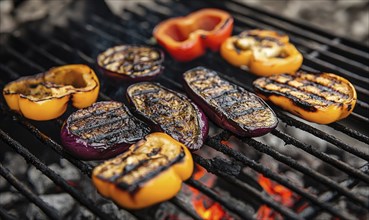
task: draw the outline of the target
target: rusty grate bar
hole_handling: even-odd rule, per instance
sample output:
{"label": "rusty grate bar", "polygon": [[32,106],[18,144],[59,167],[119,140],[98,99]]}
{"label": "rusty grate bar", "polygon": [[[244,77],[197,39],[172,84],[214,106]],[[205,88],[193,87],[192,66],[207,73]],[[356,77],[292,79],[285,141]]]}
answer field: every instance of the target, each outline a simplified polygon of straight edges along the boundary
{"label": "rusty grate bar", "polygon": [[0,175],[2,176],[14,187],[28,199],[38,206],[49,218],[54,219],[61,219],[61,218],[55,209],[47,204],[34,193],[33,193],[29,187],[25,185],[21,182],[6,168],[0,162]]}
{"label": "rusty grate bar", "polygon": [[39,170],[47,176],[51,180],[60,187],[67,192],[74,198],[87,208],[93,213],[103,219],[116,219],[104,212],[86,195],[77,190],[72,187],[62,178],[52,170],[49,168],[41,161],[18,142],[5,133],[1,128],[0,130],[0,138],[12,148],[19,154],[29,163],[35,166]]}

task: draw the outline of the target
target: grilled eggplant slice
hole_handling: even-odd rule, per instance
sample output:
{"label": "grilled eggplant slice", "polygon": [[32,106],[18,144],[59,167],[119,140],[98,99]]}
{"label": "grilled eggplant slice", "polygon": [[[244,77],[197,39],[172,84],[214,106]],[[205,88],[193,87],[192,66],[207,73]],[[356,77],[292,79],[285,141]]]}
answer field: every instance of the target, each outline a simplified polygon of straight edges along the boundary
{"label": "grilled eggplant slice", "polygon": [[206,115],[221,127],[241,136],[249,136],[253,137],[263,135],[269,132],[277,126],[278,122],[275,114],[263,100],[254,94],[246,91],[246,90],[219,77],[218,72],[202,67],[198,67],[188,71],[183,74],[185,89],[194,102],[198,104],[208,114]]}
{"label": "grilled eggplant slice", "polygon": [[181,94],[164,87],[157,83],[144,82],[131,85],[127,90],[127,96],[134,109],[134,113],[152,126],[152,129],[158,131],[163,131],[182,143],[192,150],[198,150],[203,145],[208,133],[208,122],[204,113],[184,95]]}
{"label": "grilled eggplant slice", "polygon": [[79,110],[70,115],[64,124],[61,131],[61,137],[62,143],[66,150],[79,159],[90,160],[98,160],[110,158],[126,150],[132,144],[146,136],[150,131],[146,124],[133,116],[125,105],[121,103],[112,101],[107,101],[105,102],[98,102],[87,108]]}
{"label": "grilled eggplant slice", "polygon": [[92,178],[93,182],[97,189],[103,196],[111,198],[121,206],[126,208],[135,209],[143,208],[171,198],[180,190],[182,182],[190,177],[193,171],[193,162],[192,157],[189,151],[185,146],[164,133],[152,133],[140,141],[130,147],[128,151],[114,158],[109,160],[98,166],[93,171]]}
{"label": "grilled eggplant slice", "polygon": [[312,122],[323,124],[328,124],[347,117],[353,110],[356,103],[357,98],[355,89],[349,81],[341,77],[331,73],[327,73],[313,74],[300,71],[293,75],[283,74],[260,78],[254,81],[253,83],[255,90],[263,99],[268,100],[288,111],[300,117]]}
{"label": "grilled eggplant slice", "polygon": [[99,55],[97,59],[97,63],[106,76],[113,79],[113,80],[134,82],[146,80],[150,80],[154,78],[163,71],[164,67],[162,65],[164,58],[164,54],[162,50],[150,47],[144,46],[123,45],[119,45],[108,49]]}

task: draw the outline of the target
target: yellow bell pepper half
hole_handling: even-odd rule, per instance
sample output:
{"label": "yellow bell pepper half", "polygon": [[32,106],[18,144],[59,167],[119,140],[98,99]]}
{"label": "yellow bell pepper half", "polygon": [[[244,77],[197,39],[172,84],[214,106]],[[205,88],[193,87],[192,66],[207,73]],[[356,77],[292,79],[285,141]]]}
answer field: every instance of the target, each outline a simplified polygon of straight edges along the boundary
{"label": "yellow bell pepper half", "polygon": [[221,46],[220,52],[222,57],[228,62],[233,65],[244,69],[246,67],[253,73],[257,75],[264,76],[275,74],[289,73],[291,74],[301,67],[303,57],[296,47],[290,43],[287,35],[278,34],[277,32],[266,30],[251,30],[249,31],[245,31],[235,36],[228,38]]}
{"label": "yellow bell pepper half", "polygon": [[68,65],[52,68],[46,72],[31,76],[22,77],[6,85],[3,90],[3,95],[10,109],[18,112],[27,118],[41,121],[55,119],[64,113],[67,107],[68,101],[71,100],[74,107],[79,108],[87,107],[96,101],[99,91],[99,81],[94,71],[89,66],[78,64]]}
{"label": "yellow bell pepper half", "polygon": [[139,209],[170,199],[180,190],[182,182],[190,177],[193,171],[193,162],[192,157],[186,146],[177,141],[164,133],[157,132],[146,136],[144,139],[130,146],[128,151],[112,159],[106,161],[93,170],[92,179],[94,184],[99,192],[104,196],[112,199],[118,204],[123,207],[131,209]]}
{"label": "yellow bell pepper half", "polygon": [[347,117],[353,110],[355,106],[357,98],[356,90],[349,81],[341,77],[331,73],[312,74],[303,72],[298,72],[293,75],[283,74],[260,78],[254,81],[253,85],[257,94],[264,99],[270,101],[276,105],[306,120],[321,124],[328,124]]}

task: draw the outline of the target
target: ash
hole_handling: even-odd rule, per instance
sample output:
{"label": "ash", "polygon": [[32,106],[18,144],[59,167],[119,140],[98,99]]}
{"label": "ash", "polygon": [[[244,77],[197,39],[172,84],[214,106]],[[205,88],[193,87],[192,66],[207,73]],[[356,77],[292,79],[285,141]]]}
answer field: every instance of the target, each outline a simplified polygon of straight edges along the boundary
{"label": "ash", "polygon": [[[94,220],[98,218],[88,210],[82,206],[72,197],[57,186],[47,177],[34,167],[28,165],[24,159],[18,154],[11,152],[6,152],[3,163],[21,182],[25,184],[45,202],[56,210],[62,219],[85,219]],[[131,214],[120,208],[110,201],[103,198],[97,193],[90,180],[87,176],[83,176],[80,171],[65,159],[61,159],[57,163],[53,163],[47,166],[68,182],[73,187],[87,195],[93,200],[107,213],[120,219],[125,219],[129,220],[136,219]],[[4,179],[0,176],[0,206],[4,207],[11,214],[17,219],[31,219],[40,220],[48,218],[38,207],[30,202]]]}

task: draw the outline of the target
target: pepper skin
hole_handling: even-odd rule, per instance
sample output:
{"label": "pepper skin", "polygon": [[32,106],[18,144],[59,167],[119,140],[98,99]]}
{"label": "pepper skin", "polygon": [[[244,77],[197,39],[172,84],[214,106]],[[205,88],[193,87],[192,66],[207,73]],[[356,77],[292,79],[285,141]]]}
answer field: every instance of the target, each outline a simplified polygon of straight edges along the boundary
{"label": "pepper skin", "polygon": [[94,169],[92,175],[93,182],[99,193],[106,197],[111,198],[118,204],[123,207],[131,209],[140,209],[170,199],[180,190],[182,182],[190,177],[193,171],[193,162],[192,157],[187,147],[172,138],[167,134],[158,132],[148,135],[142,140],[131,146],[128,151],[112,159],[106,161]]}
{"label": "pepper skin", "polygon": [[159,44],[163,46],[173,58],[179,61],[183,61],[183,62],[192,60],[204,54],[206,47],[214,51],[218,51],[223,41],[231,35],[233,27],[233,18],[227,12],[217,9],[207,8],[192,13],[184,17],[171,18],[162,22],[155,27],[153,34]]}
{"label": "pepper skin", "polygon": [[352,84],[347,80],[341,77],[331,73],[312,74],[303,72],[298,72],[293,75],[284,74],[267,77],[263,77],[256,80],[253,83],[256,93],[265,100],[269,100],[276,105],[296,115],[309,121],[321,124],[328,124],[347,117],[353,110],[357,99],[356,91]]}
{"label": "pepper skin", "polygon": [[66,110],[68,101],[71,100],[74,107],[79,108],[87,107],[96,101],[99,90],[99,81],[94,71],[88,66],[80,64],[75,64],[73,65],[68,65],[52,68],[46,72],[31,76],[22,77],[14,81],[9,83],[4,87],[3,92],[4,97],[10,109],[18,112],[27,118],[41,121],[54,119],[63,114]]}
{"label": "pepper skin", "polygon": [[227,39],[221,46],[220,53],[223,58],[232,65],[243,68],[247,67],[254,74],[262,76],[268,76],[274,74],[288,73],[293,74],[301,66],[303,59],[301,53],[297,50],[295,46],[290,43],[287,35],[281,35],[276,32],[267,30],[251,30],[249,31],[245,31],[236,36],[233,36]]}

